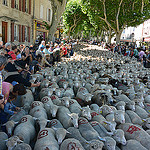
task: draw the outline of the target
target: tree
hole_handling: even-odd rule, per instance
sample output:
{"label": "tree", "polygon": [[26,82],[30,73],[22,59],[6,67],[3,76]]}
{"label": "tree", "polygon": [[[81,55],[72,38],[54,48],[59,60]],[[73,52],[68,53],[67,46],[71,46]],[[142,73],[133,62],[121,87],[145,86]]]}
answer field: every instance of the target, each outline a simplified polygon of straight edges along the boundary
{"label": "tree", "polygon": [[87,15],[82,12],[82,7],[81,9],[80,1],[78,0],[71,0],[67,3],[66,8],[66,9],[63,16],[64,20],[64,24],[67,30],[67,32],[70,39],[70,35],[74,33],[78,26],[79,26],[84,23],[85,20],[88,19]]}
{"label": "tree", "polygon": [[82,4],[84,12],[86,12],[93,22],[96,22],[97,20],[101,20],[105,22],[109,30],[111,29],[115,32],[116,36],[116,43],[118,43],[120,42],[120,38],[123,31],[126,26],[133,26],[138,25],[145,21],[145,20],[149,18],[150,14],[150,7],[149,0],[107,0],[82,0]]}
{"label": "tree", "polygon": [[53,14],[52,12],[52,21],[51,25],[45,24],[46,28],[49,29],[49,36],[48,36],[50,40],[52,40],[57,29],[58,24],[62,15],[65,10],[66,5],[67,1],[68,0],[51,0]]}

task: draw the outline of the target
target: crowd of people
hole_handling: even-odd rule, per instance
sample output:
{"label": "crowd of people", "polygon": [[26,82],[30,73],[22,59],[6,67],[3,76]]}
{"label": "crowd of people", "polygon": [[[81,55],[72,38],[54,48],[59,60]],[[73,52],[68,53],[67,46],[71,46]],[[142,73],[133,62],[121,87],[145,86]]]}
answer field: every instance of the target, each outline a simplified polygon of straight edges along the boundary
{"label": "crowd of people", "polygon": [[137,60],[138,61],[142,63],[144,67],[149,68],[150,68],[150,52],[148,48],[146,49],[145,45],[143,44],[140,48],[136,48],[138,47],[132,45],[128,46],[127,46],[123,44],[109,44],[111,45],[106,44],[106,48],[114,53],[116,53],[126,56],[131,57],[135,57]]}
{"label": "crowd of people", "polygon": [[[69,57],[73,56],[73,49],[74,41],[62,41],[62,42],[58,40],[54,43],[53,42],[49,42],[47,43],[43,40],[40,45],[36,46],[31,45],[29,46],[21,45],[19,46],[13,45],[10,43],[6,43],[4,46],[2,42],[0,42],[0,124],[3,124],[7,122],[10,116],[17,113],[20,108],[14,105],[13,102],[17,97],[18,95],[22,95],[26,94],[26,88],[29,87],[39,87],[40,83],[39,82],[35,83],[31,83],[30,81],[32,73],[33,74],[34,74],[44,68],[53,66],[55,62],[57,62],[61,61],[61,57]],[[2,130],[6,130],[4,129],[2,128]]]}

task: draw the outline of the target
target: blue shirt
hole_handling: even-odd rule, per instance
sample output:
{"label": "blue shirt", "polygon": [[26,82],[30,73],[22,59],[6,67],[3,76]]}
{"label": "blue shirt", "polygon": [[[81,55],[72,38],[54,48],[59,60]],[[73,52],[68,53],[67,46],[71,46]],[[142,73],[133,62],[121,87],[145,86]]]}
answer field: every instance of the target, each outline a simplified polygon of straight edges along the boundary
{"label": "blue shirt", "polygon": [[7,102],[4,107],[4,112],[10,115],[13,115],[14,113],[14,111],[11,111],[17,107],[11,102],[12,103]]}

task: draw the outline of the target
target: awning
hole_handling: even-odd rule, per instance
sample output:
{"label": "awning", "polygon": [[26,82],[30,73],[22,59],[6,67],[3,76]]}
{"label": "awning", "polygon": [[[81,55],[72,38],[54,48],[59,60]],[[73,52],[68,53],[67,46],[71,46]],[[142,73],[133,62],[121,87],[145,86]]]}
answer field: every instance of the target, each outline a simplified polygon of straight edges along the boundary
{"label": "awning", "polygon": [[17,22],[19,21],[15,19],[7,16],[0,16],[0,20],[2,18],[13,21],[13,22]]}
{"label": "awning", "polygon": [[150,42],[150,37],[146,37],[148,38],[144,38],[144,42]]}
{"label": "awning", "polygon": [[131,39],[121,39],[120,42],[133,42],[133,40]]}

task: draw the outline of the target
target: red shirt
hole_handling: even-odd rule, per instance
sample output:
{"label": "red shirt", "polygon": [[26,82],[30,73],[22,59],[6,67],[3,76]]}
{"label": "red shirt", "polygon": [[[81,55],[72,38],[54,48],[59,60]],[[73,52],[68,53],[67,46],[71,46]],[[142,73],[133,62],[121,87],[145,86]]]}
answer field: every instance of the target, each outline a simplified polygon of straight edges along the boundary
{"label": "red shirt", "polygon": [[8,52],[8,54],[13,58],[11,59],[16,60],[16,56],[14,52],[12,51]]}
{"label": "red shirt", "polygon": [[64,55],[67,55],[67,50],[64,46],[62,49],[64,51]]}

